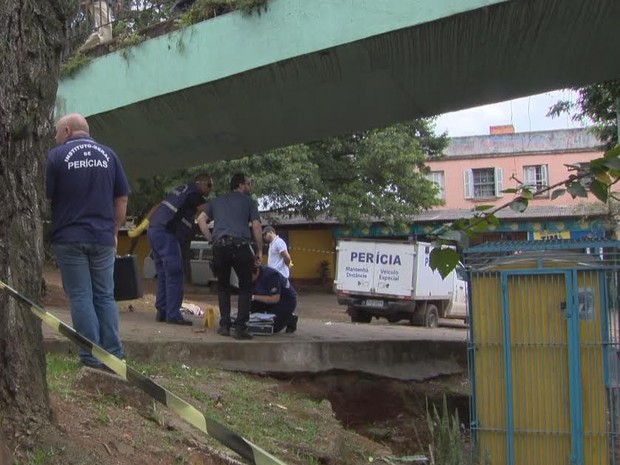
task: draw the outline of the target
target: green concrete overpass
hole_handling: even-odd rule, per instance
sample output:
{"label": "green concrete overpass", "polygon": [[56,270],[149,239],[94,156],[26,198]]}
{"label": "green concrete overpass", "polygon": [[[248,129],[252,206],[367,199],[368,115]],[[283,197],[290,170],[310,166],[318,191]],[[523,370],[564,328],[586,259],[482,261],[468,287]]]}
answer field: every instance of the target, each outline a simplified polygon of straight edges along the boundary
{"label": "green concrete overpass", "polygon": [[116,148],[131,178],[135,178],[215,160],[233,158],[277,147],[314,140],[354,130],[377,127],[416,117],[428,116],[570,86],[620,78],[617,28],[620,21],[620,0],[270,0],[268,10],[260,15],[227,14],[144,42],[130,49],[98,57],[74,77],[61,80],[56,112],[79,112],[87,116],[94,136]]}

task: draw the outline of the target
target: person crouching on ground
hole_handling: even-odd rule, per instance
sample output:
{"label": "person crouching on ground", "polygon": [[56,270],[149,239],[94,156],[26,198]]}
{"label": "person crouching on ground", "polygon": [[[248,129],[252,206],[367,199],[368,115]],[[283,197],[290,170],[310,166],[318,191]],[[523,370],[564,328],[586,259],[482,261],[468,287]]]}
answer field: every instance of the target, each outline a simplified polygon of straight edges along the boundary
{"label": "person crouching on ground", "polygon": [[267,313],[275,315],[274,326],[274,334],[286,327],[286,333],[292,333],[296,331],[297,327],[298,316],[294,313],[297,303],[297,293],[288,279],[275,269],[264,266],[257,266],[253,272],[253,290],[251,306],[251,313]]}

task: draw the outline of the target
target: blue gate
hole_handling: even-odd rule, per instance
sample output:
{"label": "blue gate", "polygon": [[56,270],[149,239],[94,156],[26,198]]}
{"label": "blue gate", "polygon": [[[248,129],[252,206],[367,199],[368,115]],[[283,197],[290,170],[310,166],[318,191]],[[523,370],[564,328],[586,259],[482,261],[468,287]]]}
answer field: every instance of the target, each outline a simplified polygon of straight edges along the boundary
{"label": "blue gate", "polygon": [[472,436],[476,451],[494,465],[557,464],[591,465],[620,464],[620,452],[618,444],[618,356],[619,352],[618,275],[620,268],[620,242],[600,240],[524,241],[488,243],[465,250],[465,264],[469,272],[470,300],[469,361],[473,389],[471,412]]}

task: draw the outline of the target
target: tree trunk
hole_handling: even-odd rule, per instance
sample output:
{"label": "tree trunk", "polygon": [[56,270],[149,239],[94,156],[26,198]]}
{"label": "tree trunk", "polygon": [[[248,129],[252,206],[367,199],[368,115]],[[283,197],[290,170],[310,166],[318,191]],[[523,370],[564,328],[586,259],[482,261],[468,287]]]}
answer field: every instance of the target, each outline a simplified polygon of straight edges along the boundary
{"label": "tree trunk", "polygon": [[[41,287],[43,247],[41,214],[43,205],[44,161],[52,140],[52,115],[58,82],[59,64],[66,31],[66,15],[68,0],[0,0],[0,279],[35,301],[39,301]],[[50,414],[42,339],[41,322],[28,310],[0,291],[0,430],[12,443],[12,451],[16,446],[30,447],[39,428],[50,423]]]}

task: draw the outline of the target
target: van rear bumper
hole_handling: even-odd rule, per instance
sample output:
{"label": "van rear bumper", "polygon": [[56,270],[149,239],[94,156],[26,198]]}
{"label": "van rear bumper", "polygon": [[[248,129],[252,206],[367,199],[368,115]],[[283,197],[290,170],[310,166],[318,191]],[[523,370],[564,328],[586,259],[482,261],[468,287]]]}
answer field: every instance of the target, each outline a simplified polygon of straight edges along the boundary
{"label": "van rear bumper", "polygon": [[[340,305],[345,305],[349,307],[353,307],[363,309],[375,315],[390,314],[398,312],[407,312],[414,313],[416,306],[416,301],[391,300],[376,298],[365,296],[356,296],[338,295],[337,300]],[[381,306],[378,305],[380,301]]]}

